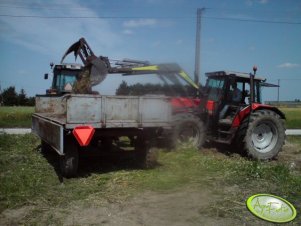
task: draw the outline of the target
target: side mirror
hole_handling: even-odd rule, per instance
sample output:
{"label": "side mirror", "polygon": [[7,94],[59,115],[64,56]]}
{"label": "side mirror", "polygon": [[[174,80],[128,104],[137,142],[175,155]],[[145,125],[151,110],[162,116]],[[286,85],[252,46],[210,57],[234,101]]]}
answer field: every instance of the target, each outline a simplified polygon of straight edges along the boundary
{"label": "side mirror", "polygon": [[44,74],[44,79],[47,80],[48,78],[48,73]]}

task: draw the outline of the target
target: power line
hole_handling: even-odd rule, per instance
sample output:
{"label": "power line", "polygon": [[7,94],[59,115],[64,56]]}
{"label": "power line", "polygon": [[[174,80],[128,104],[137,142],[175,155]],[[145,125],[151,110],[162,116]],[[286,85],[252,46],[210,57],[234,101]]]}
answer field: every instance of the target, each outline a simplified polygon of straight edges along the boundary
{"label": "power line", "polygon": [[[0,5],[0,8],[6,8],[23,9],[40,9],[55,10],[59,10],[63,8],[61,7],[51,7],[35,6],[28,7],[26,6],[12,6]],[[91,9],[80,7],[70,7],[68,6],[69,11],[70,9],[80,11],[88,11]]]}
{"label": "power line", "polygon": [[301,22],[297,22],[283,21],[277,21],[265,20],[249,19],[230,18],[224,17],[208,17],[204,16],[203,18],[219,20],[223,20],[236,21],[247,22],[264,23],[282,24],[284,24],[300,25],[301,23]]}
{"label": "power line", "polygon": [[68,4],[46,4],[40,5],[42,4],[26,5],[13,5],[1,4],[0,2],[0,8],[20,9],[26,9],[33,10],[37,9],[52,10],[63,10],[66,8],[69,10],[84,11],[88,11],[92,9],[87,8],[84,6],[75,6]]}
{"label": "power line", "polygon": [[287,78],[289,79],[282,78],[278,78],[276,79],[268,79],[271,81],[281,80],[282,81],[300,81],[301,79],[301,78],[295,78],[297,79],[292,78],[292,79]]}
{"label": "power line", "polygon": [[47,16],[29,15],[16,15],[0,14],[0,17],[4,17],[23,18],[30,18],[49,19],[147,19],[151,18],[158,19],[191,19],[194,17],[163,17],[165,16],[159,17],[148,17],[136,16],[138,17],[132,16]]}
{"label": "power line", "polygon": [[[195,17],[183,17],[159,16],[152,17],[132,16],[49,16],[29,15],[18,15],[4,14],[0,14],[0,17],[22,18],[27,18],[48,19],[147,19],[151,18],[156,19],[195,19]],[[248,19],[244,19],[225,17],[213,17],[205,16],[202,18],[217,20],[218,20],[239,21],[244,22],[265,23],[280,24],[301,25],[301,22],[281,21],[264,20]]]}
{"label": "power line", "polygon": [[[69,3],[59,2],[61,3],[37,3],[27,4],[22,1],[18,2],[12,2],[11,0],[7,2],[0,2],[0,8],[15,8],[36,9],[62,9],[62,7],[68,7],[68,9],[77,9],[81,10],[82,9],[86,10],[85,5],[81,5],[75,6]],[[289,14],[295,13],[299,14],[299,13],[298,9],[293,9],[287,10],[281,9],[283,10],[277,10],[271,9],[267,10],[255,8],[226,8],[210,7],[206,7],[206,10],[215,11],[225,11],[242,12],[246,12],[267,13],[291,13]],[[95,3],[91,3],[87,4],[91,7],[100,6],[105,6],[99,2],[93,2]],[[127,9],[129,4],[123,5],[118,4],[117,7],[121,9]],[[138,9],[147,8],[142,5],[137,5],[133,6],[130,6]],[[181,9],[191,9],[191,7],[187,5],[183,5],[185,6],[181,6]]]}

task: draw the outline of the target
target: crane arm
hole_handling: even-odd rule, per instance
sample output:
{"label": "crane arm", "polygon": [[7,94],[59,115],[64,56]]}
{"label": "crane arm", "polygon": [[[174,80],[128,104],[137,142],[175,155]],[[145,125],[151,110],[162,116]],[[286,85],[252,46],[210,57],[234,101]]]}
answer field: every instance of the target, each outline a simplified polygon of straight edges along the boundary
{"label": "crane arm", "polygon": [[91,86],[96,85],[103,81],[107,74],[137,75],[150,74],[157,74],[161,76],[166,76],[169,80],[174,81],[178,78],[175,77],[180,77],[190,85],[196,89],[199,89],[199,87],[190,77],[179,65],[174,63],[164,64],[151,65],[146,61],[140,61],[128,60],[118,61],[113,68],[108,58],[108,57],[101,56],[99,57],[95,56],[95,55],[85,39],[81,38],[76,42],[69,47],[61,59],[62,64],[64,60],[70,53],[74,52],[75,60],[79,55],[85,67],[83,74],[88,74],[91,84]]}
{"label": "crane arm", "polygon": [[190,77],[178,64],[174,63],[170,63],[168,64],[149,65],[145,66],[128,68],[121,68],[114,71],[116,73],[120,73],[124,75],[132,75],[153,74],[157,74],[163,76],[168,76],[169,80],[173,80],[169,78],[173,77],[172,76],[176,77],[178,76],[188,83],[190,85],[196,89],[199,89],[199,87]]}

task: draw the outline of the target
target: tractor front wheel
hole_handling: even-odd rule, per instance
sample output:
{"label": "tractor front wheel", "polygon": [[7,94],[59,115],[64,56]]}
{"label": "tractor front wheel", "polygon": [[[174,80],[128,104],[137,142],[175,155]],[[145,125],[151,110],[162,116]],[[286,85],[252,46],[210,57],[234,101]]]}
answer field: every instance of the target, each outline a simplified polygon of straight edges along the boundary
{"label": "tractor front wheel", "polygon": [[269,110],[258,110],[251,114],[249,121],[248,126],[245,132],[244,145],[248,155],[253,158],[261,160],[265,160],[272,159],[276,157],[280,151],[284,143],[285,139],[285,133],[284,120],[280,118],[278,114],[273,111]]}
{"label": "tractor front wheel", "polygon": [[187,114],[183,113],[184,114],[179,114],[175,115],[173,120],[174,124],[174,128],[172,136],[173,146],[176,146],[184,142],[190,142],[193,146],[197,148],[201,148],[203,145],[205,141],[205,128],[204,124],[199,118],[192,114],[188,113]]}

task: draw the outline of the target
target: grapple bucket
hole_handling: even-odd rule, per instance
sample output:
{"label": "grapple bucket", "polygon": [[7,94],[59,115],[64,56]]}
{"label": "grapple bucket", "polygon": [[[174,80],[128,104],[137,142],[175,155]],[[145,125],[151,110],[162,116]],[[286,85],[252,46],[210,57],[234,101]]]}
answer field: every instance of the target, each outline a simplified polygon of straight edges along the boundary
{"label": "grapple bucket", "polygon": [[90,86],[94,86],[100,83],[105,79],[108,72],[108,69],[110,66],[109,60],[105,57],[96,57],[84,38],[81,38],[81,39],[70,46],[62,57],[61,62],[62,64],[67,55],[68,55],[74,51],[75,61],[79,55],[83,63],[86,68],[90,73],[89,78],[90,76]]}
{"label": "grapple bucket", "polygon": [[106,64],[103,60],[99,58],[96,58],[91,61],[90,76],[91,87],[92,86],[94,86],[100,84],[106,77],[108,73],[108,69]]}

